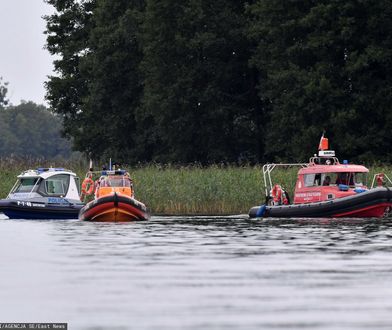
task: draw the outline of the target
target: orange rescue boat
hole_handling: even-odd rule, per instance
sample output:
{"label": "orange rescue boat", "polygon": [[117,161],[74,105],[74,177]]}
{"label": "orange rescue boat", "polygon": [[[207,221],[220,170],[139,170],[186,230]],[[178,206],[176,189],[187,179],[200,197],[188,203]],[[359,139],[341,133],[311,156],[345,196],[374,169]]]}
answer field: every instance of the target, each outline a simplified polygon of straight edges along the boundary
{"label": "orange rescue boat", "polygon": [[129,173],[124,170],[107,170],[100,172],[101,176],[94,183],[93,178],[94,172],[88,172],[82,186],[82,195],[90,195],[95,189],[95,198],[84,206],[79,213],[79,220],[87,221],[106,222],[126,222],[138,220],[149,220],[149,214],[145,205],[134,198],[133,184],[131,179]]}

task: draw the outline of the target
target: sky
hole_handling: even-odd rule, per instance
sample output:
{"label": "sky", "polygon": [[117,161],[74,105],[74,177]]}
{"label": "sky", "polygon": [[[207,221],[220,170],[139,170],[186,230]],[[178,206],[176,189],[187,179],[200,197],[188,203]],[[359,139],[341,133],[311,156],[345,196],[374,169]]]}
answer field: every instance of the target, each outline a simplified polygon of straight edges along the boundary
{"label": "sky", "polygon": [[46,37],[43,33],[45,29],[46,23],[42,16],[53,13],[55,9],[41,0],[0,0],[0,76],[4,81],[9,83],[7,87],[8,91],[7,97],[13,105],[21,104],[21,100],[47,105],[45,98],[45,90],[44,83],[47,79],[47,76],[53,74],[53,58],[44,47],[46,42]]}

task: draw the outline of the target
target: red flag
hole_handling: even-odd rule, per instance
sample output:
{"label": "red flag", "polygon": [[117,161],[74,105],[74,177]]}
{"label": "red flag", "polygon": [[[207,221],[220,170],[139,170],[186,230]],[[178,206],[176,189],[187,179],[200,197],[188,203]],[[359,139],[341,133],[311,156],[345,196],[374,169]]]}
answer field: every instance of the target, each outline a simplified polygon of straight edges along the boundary
{"label": "red flag", "polygon": [[328,138],[325,138],[324,136],[324,132],[321,137],[319,145],[318,150],[327,150],[328,148]]}

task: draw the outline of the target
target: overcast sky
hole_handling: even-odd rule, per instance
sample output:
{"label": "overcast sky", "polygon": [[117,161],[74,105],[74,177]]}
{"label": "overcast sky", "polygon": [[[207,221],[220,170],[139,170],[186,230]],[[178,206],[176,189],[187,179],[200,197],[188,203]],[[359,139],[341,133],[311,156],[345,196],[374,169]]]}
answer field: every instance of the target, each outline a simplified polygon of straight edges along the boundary
{"label": "overcast sky", "polygon": [[44,100],[45,92],[44,83],[47,79],[47,76],[52,74],[53,65],[52,64],[53,59],[44,47],[45,43],[45,36],[43,33],[45,29],[45,22],[42,17],[44,15],[54,13],[53,7],[47,4],[42,0],[0,0],[0,76],[3,77],[3,81],[9,82],[8,89],[8,97],[12,104],[18,105],[21,100],[30,101],[40,104],[47,104]]}

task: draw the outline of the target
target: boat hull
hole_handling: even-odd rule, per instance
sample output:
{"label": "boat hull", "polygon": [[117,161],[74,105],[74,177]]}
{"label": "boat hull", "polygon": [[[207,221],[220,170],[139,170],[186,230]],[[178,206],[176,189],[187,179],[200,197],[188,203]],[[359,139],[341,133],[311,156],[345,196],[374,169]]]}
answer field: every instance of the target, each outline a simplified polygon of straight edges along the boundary
{"label": "boat hull", "polygon": [[80,210],[83,206],[83,204],[63,204],[41,203],[36,201],[20,200],[4,199],[0,201],[0,212],[4,213],[8,217],[11,219],[29,219],[33,220],[35,219],[39,220],[44,219],[63,220],[72,219],[77,219]]}
{"label": "boat hull", "polygon": [[88,203],[79,211],[79,219],[83,221],[106,222],[128,222],[140,220],[149,220],[149,215],[145,206],[145,205],[132,198],[114,193],[114,194],[104,196]]}
{"label": "boat hull", "polygon": [[289,218],[329,218],[352,217],[358,218],[383,217],[392,209],[392,190],[384,187],[379,187],[350,196],[326,201],[303,204],[272,206],[264,206],[266,205],[252,207],[249,212],[249,218],[264,217]]}

